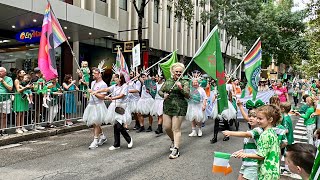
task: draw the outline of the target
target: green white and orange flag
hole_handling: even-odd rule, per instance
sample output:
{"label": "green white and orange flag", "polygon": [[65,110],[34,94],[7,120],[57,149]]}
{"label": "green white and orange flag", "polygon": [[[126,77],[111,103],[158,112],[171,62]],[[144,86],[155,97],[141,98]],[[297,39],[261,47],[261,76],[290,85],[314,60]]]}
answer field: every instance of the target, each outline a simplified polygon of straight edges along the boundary
{"label": "green white and orange flag", "polygon": [[232,172],[232,169],[229,163],[229,162],[231,155],[231,154],[220,152],[214,152],[214,159],[212,168],[212,172],[215,173],[224,173],[224,175],[226,175]]}
{"label": "green white and orange flag", "polygon": [[201,68],[210,76],[214,79],[217,79],[218,99],[218,113],[220,114],[223,110],[228,109],[228,100],[226,88],[226,83],[224,63],[222,56],[219,37],[218,26],[215,26],[200,47],[194,56],[193,59],[197,65]]}
{"label": "green white and orange flag", "polygon": [[[260,80],[261,66],[262,58],[262,54],[261,43],[260,38],[259,38],[248,53],[247,54],[244,59],[244,66],[246,78],[248,83],[247,82],[247,87],[252,89],[253,100],[255,100],[257,95],[258,89],[258,84]],[[245,95],[245,92],[243,91],[241,98],[242,96],[242,99]]]}
{"label": "green white and orange flag", "polygon": [[319,170],[320,164],[320,146],[319,146],[317,151],[316,158],[315,158],[313,166],[312,171],[309,177],[309,180],[316,180],[320,179],[320,168]]}

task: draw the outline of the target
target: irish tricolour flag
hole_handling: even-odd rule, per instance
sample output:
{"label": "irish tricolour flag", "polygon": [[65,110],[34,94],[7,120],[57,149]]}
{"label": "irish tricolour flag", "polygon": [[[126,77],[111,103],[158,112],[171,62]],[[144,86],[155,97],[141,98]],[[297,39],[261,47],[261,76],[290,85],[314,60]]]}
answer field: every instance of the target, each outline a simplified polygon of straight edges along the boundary
{"label": "irish tricolour flag", "polygon": [[214,159],[212,168],[212,172],[215,173],[224,173],[224,175],[226,175],[232,172],[232,169],[229,163],[229,160],[231,156],[231,154],[220,152],[214,152]]}

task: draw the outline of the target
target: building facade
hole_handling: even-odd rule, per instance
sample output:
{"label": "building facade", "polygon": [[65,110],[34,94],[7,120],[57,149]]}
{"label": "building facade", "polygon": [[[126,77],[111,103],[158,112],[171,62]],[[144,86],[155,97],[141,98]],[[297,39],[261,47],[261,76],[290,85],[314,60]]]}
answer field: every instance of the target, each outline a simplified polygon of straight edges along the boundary
{"label": "building facade", "polygon": [[[79,63],[84,60],[88,61],[90,66],[96,66],[101,60],[105,60],[108,69],[106,73],[111,73],[112,64],[115,62],[114,43],[131,42],[138,39],[137,26],[138,28],[138,17],[131,0],[50,0],[52,8],[67,36],[76,58]],[[208,4],[204,7],[200,7],[199,0],[193,0],[194,6],[194,15],[192,27],[188,27],[184,20],[176,20],[174,17],[174,5],[167,0],[150,0],[145,9],[145,15],[143,19],[143,38],[147,43],[147,47],[143,54],[143,64],[146,66],[153,64],[173,51],[177,49],[180,61],[189,61],[195,53],[209,33],[212,27],[209,22],[202,24],[200,21],[200,14],[204,8],[209,11],[210,5]],[[25,0],[21,1],[13,0],[0,0],[0,31],[2,32],[0,36],[0,61],[1,65],[6,67],[23,68],[27,67],[31,69],[37,65],[37,53],[39,42],[21,42],[13,37],[26,29],[41,27],[42,23],[43,15],[47,2],[46,0]],[[70,49],[67,43],[63,43],[56,51],[56,58],[59,65],[61,74],[75,74],[77,66],[74,62]],[[242,57],[244,49],[237,40],[233,40],[229,45],[228,50],[225,55],[227,57],[225,63],[227,72],[233,71],[239,63]],[[221,30],[220,34],[222,51],[225,52],[227,36],[226,32]],[[127,61],[130,65],[131,58],[131,51],[123,53]],[[239,78],[241,75],[241,67],[236,74]],[[138,8],[141,0],[137,0]],[[6,40],[10,42],[1,43]]]}

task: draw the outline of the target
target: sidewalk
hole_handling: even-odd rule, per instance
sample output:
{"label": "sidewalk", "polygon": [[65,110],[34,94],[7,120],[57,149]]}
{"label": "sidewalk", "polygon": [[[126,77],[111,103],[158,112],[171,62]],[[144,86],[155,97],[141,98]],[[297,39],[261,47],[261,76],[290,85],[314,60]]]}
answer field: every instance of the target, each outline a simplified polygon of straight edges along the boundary
{"label": "sidewalk", "polygon": [[77,131],[84,129],[87,129],[88,127],[84,122],[80,121],[77,122],[70,127],[61,126],[59,127],[52,128],[41,130],[33,130],[26,132],[22,134],[12,134],[5,136],[0,136],[0,146],[2,146],[16,143],[24,141],[33,140],[39,138],[47,137],[70,132]]}

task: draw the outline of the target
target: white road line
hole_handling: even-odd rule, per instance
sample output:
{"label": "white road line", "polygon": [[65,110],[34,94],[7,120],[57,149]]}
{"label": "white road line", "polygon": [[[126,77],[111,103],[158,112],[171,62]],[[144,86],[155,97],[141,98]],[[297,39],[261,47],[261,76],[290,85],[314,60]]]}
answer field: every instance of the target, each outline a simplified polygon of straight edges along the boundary
{"label": "white road line", "polygon": [[12,148],[17,147],[23,145],[21,144],[17,143],[19,144],[12,144],[4,146],[2,146],[1,145],[0,150]]}

